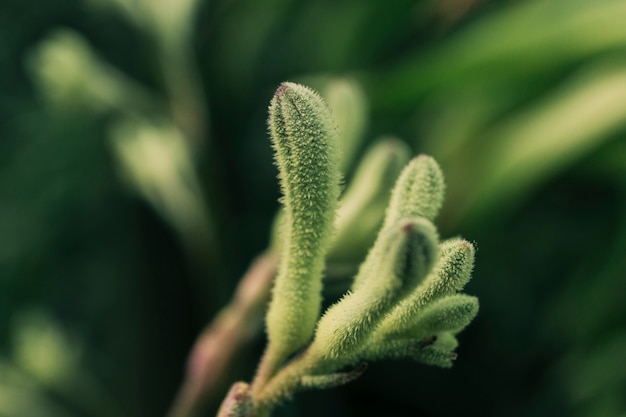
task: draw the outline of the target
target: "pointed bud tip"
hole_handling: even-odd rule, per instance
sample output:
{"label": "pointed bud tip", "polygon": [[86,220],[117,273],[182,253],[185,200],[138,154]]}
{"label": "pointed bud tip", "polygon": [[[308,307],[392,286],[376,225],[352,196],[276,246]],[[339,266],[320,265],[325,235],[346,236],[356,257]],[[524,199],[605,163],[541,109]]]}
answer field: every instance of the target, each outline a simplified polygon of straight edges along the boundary
{"label": "pointed bud tip", "polygon": [[473,254],[475,251],[475,246],[470,242],[466,240],[462,240],[460,243],[461,248],[463,252],[466,256],[469,255]]}
{"label": "pointed bud tip", "polygon": [[426,154],[420,153],[413,158],[413,161],[420,162],[430,161],[434,161],[434,159],[430,156]]}
{"label": "pointed bud tip", "polygon": [[412,232],[415,226],[415,223],[410,221],[407,221],[402,227],[402,231],[407,234],[408,234]]}
{"label": "pointed bud tip", "polygon": [[427,166],[432,173],[440,172],[440,169],[439,165],[433,157],[424,153],[416,155],[411,162],[422,169]]}
{"label": "pointed bud tip", "polygon": [[274,95],[274,98],[279,98],[284,94],[290,83],[288,82],[284,82],[280,84],[276,91]]}

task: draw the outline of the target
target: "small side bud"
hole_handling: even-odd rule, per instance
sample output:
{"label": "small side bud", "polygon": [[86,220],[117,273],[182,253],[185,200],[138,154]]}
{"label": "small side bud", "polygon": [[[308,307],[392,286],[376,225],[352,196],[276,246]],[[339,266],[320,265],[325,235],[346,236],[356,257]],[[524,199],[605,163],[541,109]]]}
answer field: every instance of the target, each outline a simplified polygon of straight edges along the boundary
{"label": "small side bud", "polygon": [[385,340],[372,340],[360,355],[365,360],[395,359],[402,358],[412,358],[418,360],[422,357],[428,359],[434,356],[441,360],[447,361],[453,356],[454,350],[458,346],[458,342],[455,336],[448,332],[445,332],[422,339],[407,339]]}
{"label": "small side bud", "polygon": [[462,289],[470,279],[474,263],[475,250],[472,244],[462,239],[455,238],[443,242],[440,246],[440,256],[435,267],[423,283],[415,288],[410,295],[401,300],[380,325],[377,333],[388,336],[402,334],[409,330],[418,319],[427,305],[443,297],[451,295]]}
{"label": "small side bud", "polygon": [[278,88],[269,108],[269,127],[283,194],[284,214],[281,230],[283,236],[280,265],[273,291],[273,296],[267,315],[268,351],[277,363],[272,368],[276,366],[290,354],[307,344],[312,337],[319,314],[321,299],[321,282],[325,256],[330,241],[339,191],[339,173],[336,146],[336,127],[330,111],[318,94],[306,87],[286,81]]}
{"label": "small side bud", "polygon": [[320,389],[331,388],[347,384],[361,376],[367,368],[367,363],[362,363],[349,372],[344,372],[321,375],[306,375],[302,377],[300,383],[302,388],[315,388]]}
{"label": "small side bud", "polygon": [[380,228],[390,196],[390,191],[410,157],[410,150],[404,142],[394,138],[385,138],[376,143],[367,150],[363,159],[359,165],[340,202],[335,225],[336,233],[328,257],[334,260],[361,260],[373,243]]}
{"label": "small side bud", "polygon": [[217,414],[217,417],[248,417],[252,416],[253,408],[253,403],[251,395],[250,386],[244,382],[236,382],[231,388],[223,401]]}
{"label": "small side bud", "polygon": [[434,347],[427,347],[423,349],[416,352],[411,356],[414,360],[425,364],[430,365],[438,366],[444,368],[449,368],[453,366],[453,361],[457,359],[457,354],[454,352],[443,350],[438,349]]}
{"label": "small side bud", "polygon": [[441,169],[433,158],[425,155],[420,155],[412,160],[402,172],[394,187],[386,214],[383,229],[395,224],[401,218],[421,217],[433,221],[442,206],[445,186]]}
{"label": "small side bud", "polygon": [[361,267],[351,291],[338,302],[329,308],[320,320],[313,343],[309,349],[310,354],[332,359],[344,359],[353,357],[364,348],[364,342],[374,330],[379,322],[399,298],[412,289],[429,271],[438,253],[437,235],[434,226],[425,219],[408,219],[400,222],[391,228],[379,238]]}
{"label": "small side bud", "polygon": [[444,351],[448,351],[452,352],[458,347],[459,343],[455,335],[451,332],[441,332],[436,336],[436,340],[433,344],[434,348]]}
{"label": "small side bud", "polygon": [[432,303],[423,311],[418,320],[403,332],[399,328],[398,331],[415,338],[421,338],[431,334],[435,334],[443,332],[457,333],[463,329],[474,319],[478,312],[479,305],[477,297],[461,294],[455,294],[441,299]]}
{"label": "small side bud", "polygon": [[427,304],[442,297],[453,294],[463,289],[466,284],[470,281],[474,265],[475,255],[475,247],[469,242],[460,238],[454,238],[442,242],[440,249],[440,258],[433,272],[419,289],[419,293],[415,300],[416,305],[422,307]]}

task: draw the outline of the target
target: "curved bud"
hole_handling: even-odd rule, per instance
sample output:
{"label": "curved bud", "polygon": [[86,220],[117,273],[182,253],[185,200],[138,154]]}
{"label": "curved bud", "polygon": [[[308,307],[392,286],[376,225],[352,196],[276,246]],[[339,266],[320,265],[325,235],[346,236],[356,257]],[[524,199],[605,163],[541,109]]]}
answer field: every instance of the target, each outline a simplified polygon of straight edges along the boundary
{"label": "curved bud", "polygon": [[471,278],[471,274],[473,270],[475,258],[475,249],[472,243],[460,238],[454,238],[442,242],[440,249],[440,258],[434,270],[416,292],[413,302],[415,306],[420,308],[433,301],[448,295],[461,291]]}
{"label": "curved bud", "polygon": [[367,124],[368,108],[366,97],[361,87],[355,80],[348,78],[336,78],[330,80],[322,90],[322,95],[325,99],[337,122],[339,130],[339,146],[341,151],[340,170],[345,173],[351,164],[363,138],[363,133]]}
{"label": "curved bud", "polygon": [[312,336],[319,313],[321,301],[321,282],[325,255],[330,240],[339,190],[339,175],[336,145],[336,129],[330,111],[318,94],[306,87],[287,82],[278,87],[269,109],[269,126],[283,194],[284,218],[281,231],[283,238],[281,253],[281,261],[273,290],[273,297],[267,314],[268,352],[278,363],[306,344]]}
{"label": "curved bud", "polygon": [[459,238],[454,238],[443,242],[440,246],[440,254],[437,264],[427,278],[406,297],[400,301],[384,320],[376,333],[381,337],[403,334],[418,320],[424,309],[430,303],[443,297],[454,294],[463,288],[470,279],[474,263],[474,257],[475,251],[473,245],[469,242]]}
{"label": "curved bud", "polygon": [[478,298],[464,294],[455,294],[440,299],[427,306],[420,315],[417,321],[407,326],[399,326],[396,330],[393,335],[399,337],[406,336],[418,339],[431,335],[443,332],[457,333],[463,329],[474,319],[478,312],[479,307]]}
{"label": "curved bud", "polygon": [[315,388],[319,389],[330,388],[344,385],[356,379],[362,375],[367,368],[367,363],[361,363],[355,368],[347,372],[343,372],[320,375],[304,375],[301,379],[300,384],[302,388]]}
{"label": "curved bud", "polygon": [[432,222],[442,206],[445,186],[441,169],[433,158],[425,155],[419,155],[410,162],[401,173],[394,187],[386,214],[383,229],[395,224],[400,219],[414,217],[424,217]]}
{"label": "curved bud", "polygon": [[451,332],[441,332],[436,337],[436,341],[431,346],[439,350],[452,352],[457,348],[459,344],[457,339],[455,335]]}
{"label": "curved bud", "polygon": [[[443,332],[424,339],[378,339],[372,340],[361,354],[362,359],[367,360],[374,360],[394,358],[411,358],[429,364],[434,364],[448,367],[442,363],[450,364],[455,355],[453,351],[458,346],[458,342],[455,336],[449,332]],[[439,363],[434,363],[435,359],[439,359]]]}
{"label": "curved bud", "polygon": [[384,138],[367,150],[363,159],[359,165],[340,202],[335,224],[336,232],[328,257],[332,259],[347,260],[361,259],[374,241],[382,223],[384,215],[390,196],[392,187],[409,159],[410,151],[406,143],[394,138]]}
{"label": "curved bud", "polygon": [[437,255],[438,248],[436,231],[433,224],[424,219],[410,219],[402,221],[390,229],[379,238],[361,266],[351,292],[347,294],[338,302],[329,308],[320,320],[313,343],[309,349],[310,355],[333,359],[350,359],[364,348],[364,342],[394,303],[421,280],[429,271]]}

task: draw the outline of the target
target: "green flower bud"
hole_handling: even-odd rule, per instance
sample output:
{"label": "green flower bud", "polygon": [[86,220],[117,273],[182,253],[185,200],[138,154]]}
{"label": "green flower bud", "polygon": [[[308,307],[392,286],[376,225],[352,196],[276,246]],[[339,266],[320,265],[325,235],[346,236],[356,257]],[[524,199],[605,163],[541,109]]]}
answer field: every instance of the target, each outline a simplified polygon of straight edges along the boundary
{"label": "green flower bud", "polygon": [[319,375],[306,375],[302,377],[300,383],[302,388],[315,388],[319,389],[330,388],[346,384],[356,379],[362,375],[368,367],[365,363],[362,363],[351,371]]}
{"label": "green flower bud", "polygon": [[442,332],[450,332],[454,334],[460,331],[464,328],[474,319],[478,312],[479,305],[477,297],[461,294],[455,294],[440,299],[427,306],[422,312],[416,322],[404,329],[400,328],[394,333],[398,336],[406,336],[417,339],[424,338]]}
{"label": "green flower bud", "polygon": [[474,262],[474,248],[472,244],[462,239],[455,238],[443,242],[440,246],[440,256],[436,266],[426,279],[396,306],[384,320],[377,331],[381,337],[406,333],[419,318],[424,308],[430,303],[441,298],[455,293],[463,288],[470,278]]}
{"label": "green flower bud", "polygon": [[311,340],[319,314],[321,299],[321,282],[325,256],[330,241],[339,191],[339,175],[336,145],[336,128],[329,109],[318,95],[307,87],[286,82],[278,88],[269,108],[269,126],[283,194],[284,218],[281,229],[283,240],[279,269],[273,290],[273,296],[267,315],[267,329],[269,340],[268,352],[279,362]]}
{"label": "green flower bud", "polygon": [[442,297],[453,294],[463,289],[465,285],[469,282],[474,265],[475,255],[475,250],[473,244],[461,238],[454,238],[442,242],[440,249],[440,258],[436,266],[433,271],[416,292],[415,297],[412,301],[415,306],[420,308],[433,301]]}
{"label": "green flower bud", "polygon": [[459,344],[456,338],[451,332],[443,332],[424,339],[378,340],[372,341],[362,354],[362,360],[375,360],[388,359],[411,358],[419,362],[423,363],[447,368],[451,366],[457,355],[454,351]]}
{"label": "green flower bud", "polygon": [[445,368],[450,368],[457,357],[457,354],[454,352],[443,350],[438,349],[433,346],[428,346],[421,350],[416,351],[411,357],[415,360],[424,364],[437,366]]}
{"label": "green flower bud", "polygon": [[441,170],[433,158],[425,155],[420,155],[413,159],[402,172],[394,187],[386,214],[383,229],[392,225],[402,218],[423,217],[433,222],[442,205],[445,187]]}
{"label": "green flower bud", "polygon": [[369,148],[365,154],[346,190],[340,203],[335,224],[336,232],[328,257],[333,260],[353,260],[362,258],[374,241],[382,223],[385,211],[388,204],[392,188],[402,170],[409,160],[410,151],[407,145],[401,141],[393,138],[385,138]]}
{"label": "green flower bud", "polygon": [[381,235],[361,266],[351,291],[338,302],[329,308],[319,322],[314,341],[309,351],[313,356],[317,355],[328,359],[348,359],[354,357],[364,346],[364,342],[376,327],[378,323],[399,298],[412,289],[429,271],[438,253],[438,239],[434,225],[425,219],[417,218],[402,221]]}
{"label": "green flower bud", "polygon": [[459,343],[455,335],[451,332],[443,332],[438,334],[437,334],[435,342],[431,346],[434,348],[439,350],[452,352],[458,347]]}

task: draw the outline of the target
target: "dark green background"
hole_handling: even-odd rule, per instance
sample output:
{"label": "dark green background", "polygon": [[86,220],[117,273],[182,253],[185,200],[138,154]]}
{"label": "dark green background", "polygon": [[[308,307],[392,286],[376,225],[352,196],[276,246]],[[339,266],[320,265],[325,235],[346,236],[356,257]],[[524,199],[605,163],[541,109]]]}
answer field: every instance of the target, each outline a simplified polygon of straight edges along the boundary
{"label": "dark green background", "polygon": [[[81,368],[110,392],[127,416],[164,416],[183,375],[185,359],[195,336],[225,302],[252,258],[265,248],[279,194],[265,122],[267,104],[279,82],[317,75],[354,76],[363,86],[371,108],[366,142],[386,133],[405,139],[415,153],[428,152],[440,162],[448,181],[447,201],[438,222],[443,237],[461,235],[478,245],[475,275],[466,292],[480,297],[480,315],[460,337],[459,359],[450,371],[404,361],[373,363],[361,379],[338,389],[302,393],[275,414],[289,416],[541,416],[626,417],[626,85],[618,88],[626,73],[626,8],[621,1],[391,1],[268,0],[202,1],[194,17],[192,49],[201,83],[196,86],[209,110],[209,129],[196,155],[197,172],[217,221],[215,238],[220,249],[211,262],[190,262],[176,232],[143,200],[124,185],[107,139],[108,126],[119,116],[114,110],[58,109],[47,103],[28,69],[27,57],[55,28],[68,27],[80,33],[100,57],[167,102],[168,98],[153,37],[114,9],[94,11],[86,1],[0,1],[0,362],[13,363],[15,329],[25,311],[43,311],[82,347]],[[90,416],[92,406],[71,383],[68,388],[39,387],[36,394],[60,411],[39,416]],[[249,380],[264,344],[261,335],[229,377]],[[28,394],[31,386],[0,371],[0,417],[16,389]],[[575,143],[559,133],[579,124],[592,127]],[[199,295],[194,281],[205,279],[207,292]],[[447,151],[457,137],[461,145]],[[616,112],[610,120],[597,116]]]}

